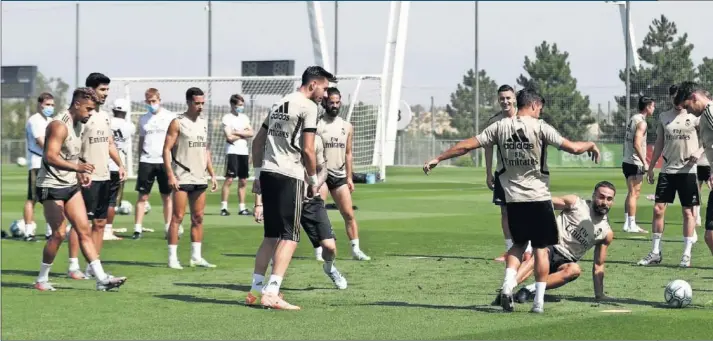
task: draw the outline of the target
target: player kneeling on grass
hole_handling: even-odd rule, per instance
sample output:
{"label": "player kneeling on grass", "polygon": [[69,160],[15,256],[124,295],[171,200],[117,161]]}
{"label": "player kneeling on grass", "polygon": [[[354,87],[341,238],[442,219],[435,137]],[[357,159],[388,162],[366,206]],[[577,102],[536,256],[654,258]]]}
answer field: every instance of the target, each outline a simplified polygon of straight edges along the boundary
{"label": "player kneeling on grass", "polygon": [[[608,213],[612,205],[616,192],[615,186],[611,182],[603,181],[596,184],[591,200],[586,200],[575,195],[569,195],[552,198],[554,209],[562,211],[557,219],[560,238],[559,243],[547,248],[549,254],[550,274],[547,279],[546,290],[556,289],[578,278],[582,272],[578,262],[590,249],[594,247],[594,259],[592,273],[596,300],[603,300],[608,298],[604,293],[604,266],[607,254],[607,250],[612,241],[614,236],[609,224]],[[516,278],[519,285],[532,275],[535,268],[534,258],[522,263],[518,269]],[[520,289],[515,296],[515,302],[524,303],[535,298],[535,282]],[[493,305],[500,305],[499,295]]]}

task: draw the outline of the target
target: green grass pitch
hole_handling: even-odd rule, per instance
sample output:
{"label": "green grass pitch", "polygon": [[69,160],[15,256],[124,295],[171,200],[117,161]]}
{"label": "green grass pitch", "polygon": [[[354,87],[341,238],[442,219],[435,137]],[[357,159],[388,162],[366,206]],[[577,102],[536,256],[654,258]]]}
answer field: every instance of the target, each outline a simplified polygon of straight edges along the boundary
{"label": "green grass pitch", "polygon": [[[489,306],[502,279],[504,264],[491,261],[504,250],[498,209],[490,203],[492,193],[484,185],[484,171],[475,169],[438,168],[428,177],[418,168],[390,168],[388,183],[357,186],[355,197],[362,249],[374,259],[368,262],[352,261],[341,218],[336,211],[329,211],[338,240],[339,255],[336,265],[349,280],[349,289],[337,291],[314,259],[311,246],[304,235],[282,288],[289,302],[302,306],[302,312],[270,311],[243,306],[243,300],[250,283],[254,254],[262,236],[262,228],[248,216],[219,217],[219,193],[209,194],[205,227],[204,256],[218,268],[173,270],[168,268],[160,201],[156,194],[150,199],[154,210],[146,217],[145,226],[155,228],[157,232],[146,233],[143,240],[106,241],[101,258],[108,272],[130,278],[119,292],[95,292],[93,281],[74,281],[66,278],[67,248],[64,244],[52,270],[51,279],[57,286],[57,292],[39,292],[30,288],[39,268],[43,242],[31,243],[2,239],[2,339],[709,339],[713,332],[710,322],[713,310],[707,302],[713,299],[713,258],[703,242],[703,229],[698,228],[700,242],[694,246],[692,268],[678,269],[682,247],[680,205],[669,207],[667,229],[662,246],[665,258],[661,266],[643,268],[633,265],[650,250],[649,237],[621,233],[625,189],[620,169],[556,169],[552,171],[552,190],[555,195],[573,193],[588,197],[596,181],[613,180],[620,190],[610,217],[616,236],[606,268],[605,291],[619,301],[607,305],[592,302],[591,251],[581,263],[584,272],[578,280],[548,294],[543,316],[528,313],[531,304],[517,306],[514,314],[503,314],[499,308]],[[2,168],[2,228],[7,231],[12,220],[19,219],[26,192],[26,169],[7,165]],[[693,304],[682,310],[662,307],[664,286],[673,279],[684,279],[693,286]],[[644,228],[650,229],[652,203],[642,197],[637,219]],[[179,245],[179,258],[186,266],[190,256],[188,233]],[[119,216],[114,226],[133,229],[133,216]],[[39,235],[45,230],[40,205],[36,208]],[[125,198],[133,202],[136,197],[131,181],[126,187]],[[642,196],[653,192],[653,185],[644,185]],[[607,313],[602,310],[631,310],[627,313]],[[230,209],[235,212],[237,203],[233,193]]]}

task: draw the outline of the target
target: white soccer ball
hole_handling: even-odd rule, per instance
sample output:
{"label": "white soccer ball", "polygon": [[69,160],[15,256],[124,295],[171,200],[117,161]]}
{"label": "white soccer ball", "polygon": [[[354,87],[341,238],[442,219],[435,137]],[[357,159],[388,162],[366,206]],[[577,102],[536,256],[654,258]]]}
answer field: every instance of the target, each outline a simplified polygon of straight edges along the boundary
{"label": "white soccer ball", "polygon": [[676,308],[682,308],[687,306],[691,303],[692,299],[692,289],[689,283],[681,279],[672,281],[666,286],[664,294],[664,298],[669,307]]}
{"label": "white soccer ball", "polygon": [[24,222],[23,222],[19,220],[14,220],[16,221],[13,221],[10,227],[10,233],[12,237],[16,238],[20,238],[25,236],[25,227]]}
{"label": "white soccer ball", "polygon": [[149,202],[147,201],[145,204],[145,214],[148,214],[151,210],[151,206]]}
{"label": "white soccer ball", "polygon": [[122,200],[118,208],[116,208],[116,212],[121,215],[129,215],[131,214],[133,210],[133,205],[129,202],[130,201]]}
{"label": "white soccer ball", "polygon": [[26,158],[22,157],[18,157],[16,160],[17,165],[21,167],[23,167],[27,165],[27,161]]}

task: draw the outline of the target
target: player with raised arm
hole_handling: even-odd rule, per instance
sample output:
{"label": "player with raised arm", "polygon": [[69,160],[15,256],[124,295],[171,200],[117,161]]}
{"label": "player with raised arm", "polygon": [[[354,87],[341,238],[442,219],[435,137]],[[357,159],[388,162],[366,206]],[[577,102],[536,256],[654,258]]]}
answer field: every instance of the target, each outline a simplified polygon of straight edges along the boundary
{"label": "player with raised arm", "polygon": [[205,102],[204,93],[200,88],[193,87],[188,89],[185,96],[188,108],[186,112],[178,116],[170,123],[163,147],[163,158],[169,184],[173,192],[173,214],[168,231],[168,267],[175,269],[183,269],[177,257],[178,235],[178,229],[184,217],[186,204],[190,204],[191,216],[191,254],[190,267],[197,267],[215,268],[216,266],[208,262],[202,257],[203,223],[206,196],[205,191],[208,187],[206,183],[206,172],[211,177],[211,191],[216,191],[217,183],[210,154],[206,121],[200,116]]}
{"label": "player with raised arm", "polygon": [[[136,131],[136,128],[130,120],[126,120],[126,116],[130,108],[130,103],[124,99],[120,98],[115,100],[112,110],[113,114],[110,124],[115,144],[123,164],[126,165],[127,154],[129,149],[131,148],[132,138]],[[116,212],[116,206],[121,204],[123,197],[123,193],[125,181],[121,179],[118,166],[113,160],[109,160],[110,179],[109,194],[109,207],[108,211],[107,224],[105,228],[104,240],[119,240],[121,238],[114,235],[113,224]],[[120,229],[125,232],[126,229]]]}
{"label": "player with raised arm", "polygon": [[[274,105],[254,139],[252,145],[253,163],[256,179],[253,184],[253,192],[262,194],[264,217],[264,238],[257,252],[251,287],[245,302],[257,301],[258,296],[263,306],[276,309],[299,310],[299,307],[285,302],[279,295],[280,286],[300,238],[299,225],[302,210],[305,170],[308,177],[307,185],[308,197],[318,195],[314,138],[317,128],[318,103],[322,100],[330,81],[335,81],[334,76],[320,66],[310,66],[303,72],[301,85],[297,91],[284,97]],[[273,261],[272,272],[265,286],[264,277],[271,257]]]}
{"label": "player with raised arm", "polygon": [[[50,93],[44,92],[37,99],[37,112],[29,117],[25,126],[27,151],[26,155],[28,162],[27,198],[24,207],[21,228],[25,228],[25,241],[35,241],[36,225],[34,218],[34,207],[37,201],[35,188],[36,186],[37,175],[41,165],[42,156],[45,138],[45,131],[55,111],[54,97]],[[51,228],[47,225],[45,235],[48,240],[51,233]]]}
{"label": "player with raised arm", "polygon": [[[83,186],[81,190],[88,217],[92,224],[92,236],[97,253],[101,255],[108,212],[110,193],[110,182],[109,159],[113,160],[118,166],[119,179],[124,180],[126,176],[122,161],[114,143],[110,120],[110,114],[100,108],[105,102],[109,92],[110,78],[100,73],[92,73],[85,79],[85,85],[94,90],[98,100],[95,111],[84,125],[81,137],[82,147],[80,157],[80,161],[94,165],[94,171],[89,175],[80,174],[80,176],[92,177],[89,186]],[[79,239],[75,229],[71,229],[69,239],[69,260],[68,275],[74,279],[92,278],[93,274],[91,266],[87,265],[86,270],[83,274],[80,270],[78,255],[80,246]]]}
{"label": "player with raised arm", "polygon": [[[608,299],[604,292],[605,263],[607,256],[607,251],[613,240],[614,234],[609,224],[608,213],[613,203],[616,192],[614,185],[607,181],[601,181],[595,185],[591,200],[586,200],[576,195],[568,195],[552,198],[554,209],[562,211],[557,218],[560,240],[555,246],[548,246],[550,275],[547,280],[546,290],[555,289],[575,280],[581,275],[582,270],[578,263],[590,249],[594,248],[594,259],[592,269],[592,275],[595,299],[599,301]],[[531,276],[535,268],[533,259],[523,262],[519,268],[516,276],[518,285]],[[515,302],[523,303],[534,298],[536,285],[533,283],[520,289],[515,295]]]}
{"label": "player with raised arm", "polygon": [[637,201],[640,195],[642,180],[649,167],[646,157],[647,147],[647,123],[646,119],[655,113],[655,103],[653,99],[646,96],[639,97],[638,106],[639,112],[631,117],[626,124],[626,130],[624,144],[622,169],[627,185],[627,196],[625,202],[625,209],[626,217],[623,229],[624,232],[637,233],[648,233],[636,224]]}
{"label": "player with raised arm", "polygon": [[[493,152],[493,147],[485,148],[486,172],[486,183],[489,189],[493,190],[493,204],[500,206],[501,216],[501,226],[505,240],[506,249],[503,255],[494,260],[504,263],[507,252],[512,246],[512,239],[508,225],[507,214],[503,189],[498,179],[498,174],[502,169],[500,157],[497,158],[496,172],[494,177],[492,170]],[[502,110],[490,118],[486,124],[486,127],[502,119],[513,117],[517,114],[517,109],[515,101],[515,90],[510,86],[506,84],[498,87],[498,102]],[[531,257],[531,247],[528,243],[524,259]],[[498,156],[501,151],[498,150]]]}
{"label": "player with raised arm", "polygon": [[[159,90],[150,87],[145,93],[145,101],[148,112],[139,118],[139,145],[140,154],[136,190],[138,194],[135,211],[135,223],[133,239],[140,239],[144,231],[153,233],[153,229],[147,228],[142,225],[145,212],[145,206],[149,198],[154,182],[157,181],[159,190],[163,204],[163,211],[165,226],[164,232],[167,236],[172,214],[172,191],[168,183],[167,171],[163,162],[163,146],[169,125],[176,115],[161,106],[161,99]],[[179,226],[179,235],[183,232]]]}
{"label": "player with raised arm", "polygon": [[[711,191],[711,184],[707,181],[711,176],[711,168],[705,151],[698,160],[697,165],[697,170],[698,186],[699,194],[702,193],[703,185],[704,183]],[[694,207],[694,212],[696,219],[696,226],[702,226],[702,220],[700,210],[700,201],[698,205]],[[700,124],[699,126],[698,134],[699,136],[699,145],[701,148],[705,148],[700,130]],[[711,95],[709,91],[704,91],[704,97],[711,99]]]}
{"label": "player with raised arm", "polygon": [[[343,119],[339,115],[341,104],[341,94],[336,87],[327,88],[327,96],[324,103],[325,113],[319,121],[317,128],[317,134],[321,136],[324,146],[328,176],[325,184],[321,186],[320,193],[323,198],[327,198],[327,191],[333,197],[336,205],[344,219],[346,232],[352,249],[352,258],[356,260],[371,260],[360,248],[359,239],[359,231],[352,204],[352,193],[355,188],[352,177],[353,165],[352,149],[353,143],[353,128],[351,124]],[[321,247],[316,247],[315,252],[317,260],[323,260]]]}
{"label": "player with raised arm", "polygon": [[[700,130],[705,151],[708,161],[713,160],[713,101],[708,93],[698,84],[694,82],[683,82],[679,88],[674,101],[687,110],[700,118]],[[705,224],[705,242],[713,255],[713,191],[710,191],[708,197]],[[713,177],[709,178],[709,185],[713,185]]]}
{"label": "player with raised arm", "polygon": [[515,117],[503,119],[488,127],[479,135],[460,142],[424,165],[423,170],[427,174],[442,161],[463,155],[477,148],[498,145],[502,159],[503,170],[498,176],[504,190],[509,226],[513,239],[513,246],[508,252],[504,279],[501,291],[501,305],[506,312],[514,310],[513,289],[517,284],[516,275],[529,240],[534,250],[536,286],[536,296],[531,312],[540,313],[544,312],[544,294],[549,272],[548,247],[558,243],[559,235],[549,187],[549,172],[546,162],[547,145],[551,145],[569,153],[577,155],[587,152],[597,163],[599,159],[599,151],[593,142],[572,142],[564,138],[551,126],[538,117],[546,101],[533,89],[525,89],[518,92],[516,97],[518,112]]}
{"label": "player with raised arm", "polygon": [[43,204],[45,219],[52,229],[52,235],[44,248],[41,268],[34,287],[42,291],[55,291],[48,278],[52,264],[67,232],[65,220],[69,220],[79,238],[81,249],[96,279],[96,289],[102,291],[119,287],[126,281],[126,277],[114,277],[106,274],[99,259],[99,255],[94,243],[83,196],[80,192],[79,180],[83,181],[82,186],[90,186],[91,177],[82,175],[90,175],[95,169],[95,165],[79,162],[82,145],[81,135],[83,128],[92,115],[99,101],[94,90],[88,87],[76,89],[73,93],[69,109],[56,117],[47,127],[43,157],[37,180],[37,199]]}
{"label": "player with raised arm", "polygon": [[223,132],[226,140],[225,148],[226,156],[226,164],[225,179],[222,189],[221,215],[226,216],[230,215],[228,208],[228,199],[230,195],[230,188],[235,178],[238,178],[239,215],[251,215],[250,211],[247,209],[245,201],[247,182],[249,175],[249,156],[248,139],[253,136],[253,130],[248,116],[244,114],[244,98],[238,94],[232,94],[229,100],[231,113],[225,114],[222,119]]}
{"label": "player with raised arm", "polygon": [[[702,154],[704,150],[699,145],[697,129],[700,119],[679,105],[674,104],[672,109],[660,114],[657,126],[657,136],[652,158],[650,164],[655,165],[660,157],[663,156],[663,164],[658,179],[656,187],[652,226],[652,248],[649,254],[638,262],[638,265],[660,264],[662,260],[661,240],[664,229],[665,214],[668,204],[673,204],[677,191],[682,208],[684,248],[679,267],[690,267],[692,246],[697,240],[695,233],[695,220],[693,207],[698,205],[700,201],[697,182],[697,160]],[[647,174],[649,184],[654,184],[654,167],[649,167]],[[675,92],[670,99],[675,102]]]}

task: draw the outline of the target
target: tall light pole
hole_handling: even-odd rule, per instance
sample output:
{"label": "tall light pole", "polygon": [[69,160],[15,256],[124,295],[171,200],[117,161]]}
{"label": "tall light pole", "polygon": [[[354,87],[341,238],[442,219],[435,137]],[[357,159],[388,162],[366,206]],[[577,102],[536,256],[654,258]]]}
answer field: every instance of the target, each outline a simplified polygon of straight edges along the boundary
{"label": "tall light pole", "polygon": [[630,26],[630,1],[626,1],[626,38],[626,113],[627,117],[631,116],[630,106],[631,104],[631,96],[630,92],[631,88],[630,84],[631,62],[630,50],[629,46],[631,45]]}
{"label": "tall light pole", "polygon": [[[479,80],[478,45],[479,45],[478,38],[479,33],[478,30],[479,23],[478,22],[478,1],[475,1],[474,22],[474,30],[475,36],[474,41],[475,45],[474,64],[474,83],[473,87],[474,91],[474,126],[475,130],[474,134],[478,135],[479,131],[479,90],[480,92]],[[479,161],[478,152],[476,152],[476,157],[474,163],[477,168],[479,165]]]}
{"label": "tall light pole", "polygon": [[79,20],[80,10],[79,6],[80,6],[79,2],[76,2],[75,7],[75,86],[76,88],[80,87],[79,72]]}
{"label": "tall light pole", "polygon": [[[208,12],[207,35],[208,33],[207,60],[207,67],[208,77],[212,77],[212,2],[208,1],[206,8]],[[209,120],[212,121],[212,83],[209,79],[208,83],[208,87],[207,91],[208,95],[208,99],[207,103],[208,107],[207,109]],[[209,136],[212,136],[213,125],[209,123],[208,128],[208,132]]]}
{"label": "tall light pole", "polygon": [[334,14],[335,18],[334,37],[334,69],[333,71],[335,76],[337,75],[338,57],[338,1],[335,1]]}

